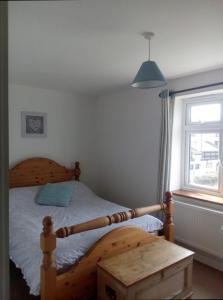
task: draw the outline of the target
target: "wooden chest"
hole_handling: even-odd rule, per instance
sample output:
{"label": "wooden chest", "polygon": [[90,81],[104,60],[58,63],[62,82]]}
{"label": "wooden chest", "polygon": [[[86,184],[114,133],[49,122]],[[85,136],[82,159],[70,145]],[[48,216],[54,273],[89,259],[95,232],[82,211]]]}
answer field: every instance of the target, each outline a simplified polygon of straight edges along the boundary
{"label": "wooden chest", "polygon": [[154,242],[102,261],[98,263],[98,300],[134,300],[163,299],[174,299],[172,298],[183,299],[190,298],[192,294],[192,272],[193,252],[161,239],[157,238]]}

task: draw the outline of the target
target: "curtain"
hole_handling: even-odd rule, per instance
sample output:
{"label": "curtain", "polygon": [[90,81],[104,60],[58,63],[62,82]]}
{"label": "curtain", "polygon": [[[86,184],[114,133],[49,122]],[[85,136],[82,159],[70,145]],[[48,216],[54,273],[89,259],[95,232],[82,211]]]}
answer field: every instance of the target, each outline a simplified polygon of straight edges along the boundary
{"label": "curtain", "polygon": [[158,186],[158,192],[157,190],[158,199],[162,204],[165,199],[165,192],[170,190],[170,175],[171,161],[172,139],[173,122],[174,110],[175,101],[174,96],[170,96],[169,90],[163,90],[160,95],[162,105],[162,109],[161,132],[160,149],[159,158],[159,163]]}

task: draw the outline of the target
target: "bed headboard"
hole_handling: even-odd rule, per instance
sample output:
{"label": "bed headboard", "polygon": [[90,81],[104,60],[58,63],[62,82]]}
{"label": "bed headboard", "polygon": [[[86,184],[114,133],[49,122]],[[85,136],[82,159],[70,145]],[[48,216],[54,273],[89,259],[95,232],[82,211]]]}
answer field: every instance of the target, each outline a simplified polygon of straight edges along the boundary
{"label": "bed headboard", "polygon": [[38,185],[42,185],[48,183],[54,183],[58,182],[67,181],[74,179],[78,181],[80,176],[80,166],[79,161],[75,162],[75,166],[74,169],[68,169],[54,161],[47,158],[42,158],[36,157],[38,158],[33,158],[27,159],[21,162],[14,167],[9,171],[9,182],[10,188],[17,187],[33,186]]}

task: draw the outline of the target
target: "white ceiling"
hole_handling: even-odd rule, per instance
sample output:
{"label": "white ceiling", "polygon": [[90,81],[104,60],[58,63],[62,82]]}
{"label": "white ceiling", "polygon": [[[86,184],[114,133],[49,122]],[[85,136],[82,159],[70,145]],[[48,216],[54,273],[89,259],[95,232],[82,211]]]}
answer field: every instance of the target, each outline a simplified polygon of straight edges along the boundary
{"label": "white ceiling", "polygon": [[137,71],[142,61],[147,58],[147,42],[138,34],[143,31],[155,31],[155,37],[152,41],[151,58],[156,61],[167,79],[183,76],[202,71],[223,67],[223,0],[85,0],[73,1],[9,1],[9,63],[10,81],[39,87],[59,89],[92,95],[97,95],[112,91],[130,83]]}

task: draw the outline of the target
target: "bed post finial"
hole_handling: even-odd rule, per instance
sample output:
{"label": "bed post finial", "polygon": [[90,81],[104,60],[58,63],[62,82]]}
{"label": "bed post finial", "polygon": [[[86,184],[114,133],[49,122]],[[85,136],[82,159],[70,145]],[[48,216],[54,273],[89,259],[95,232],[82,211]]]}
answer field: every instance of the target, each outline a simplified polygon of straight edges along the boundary
{"label": "bed post finial", "polygon": [[172,193],[170,192],[166,192],[165,195],[166,210],[165,223],[164,227],[165,231],[165,236],[168,241],[174,242],[174,231],[173,214],[173,208],[174,210],[173,204]]}
{"label": "bed post finial", "polygon": [[56,298],[56,276],[57,272],[56,267],[54,255],[54,252],[56,248],[56,236],[54,232],[53,231],[53,222],[51,217],[49,216],[48,216],[43,219],[43,231],[40,236],[40,246],[43,254],[43,258],[41,268],[41,300],[55,300]]}
{"label": "bed post finial", "polygon": [[79,181],[81,172],[80,168],[80,164],[79,161],[76,161],[75,164],[74,172],[74,176],[76,181]]}
{"label": "bed post finial", "polygon": [[53,232],[53,222],[51,217],[49,216],[45,216],[47,217],[44,217],[42,224],[43,222],[43,231],[44,235],[48,235],[48,234]]}

